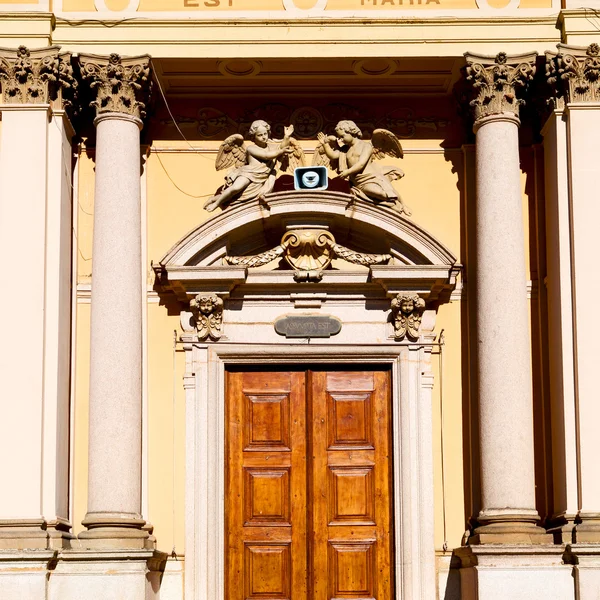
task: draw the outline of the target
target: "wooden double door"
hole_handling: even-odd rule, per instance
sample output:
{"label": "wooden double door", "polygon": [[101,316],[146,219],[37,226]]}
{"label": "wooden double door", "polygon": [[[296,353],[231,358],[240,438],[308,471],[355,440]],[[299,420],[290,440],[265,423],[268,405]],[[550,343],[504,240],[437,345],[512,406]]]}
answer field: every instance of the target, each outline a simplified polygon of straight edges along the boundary
{"label": "wooden double door", "polygon": [[390,600],[393,594],[392,550],[391,447],[390,372],[381,370],[349,371],[281,371],[228,372],[227,376],[226,567],[227,600],[295,600],[364,599]]}

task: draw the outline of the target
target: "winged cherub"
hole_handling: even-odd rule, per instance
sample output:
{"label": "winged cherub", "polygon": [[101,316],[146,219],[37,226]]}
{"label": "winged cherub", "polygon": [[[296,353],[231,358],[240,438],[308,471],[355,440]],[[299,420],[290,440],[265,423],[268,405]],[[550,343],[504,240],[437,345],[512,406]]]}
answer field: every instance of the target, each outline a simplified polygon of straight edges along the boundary
{"label": "winged cherub", "polygon": [[389,206],[410,216],[410,212],[403,203],[391,182],[404,177],[404,172],[396,167],[379,165],[373,161],[386,157],[403,158],[403,150],[397,137],[390,131],[383,129],[374,130],[370,142],[361,139],[362,133],[360,129],[352,120],[339,121],[335,129],[336,136],[326,136],[322,133],[318,134],[319,143],[314,154],[313,165],[324,165],[336,170],[341,178],[347,178],[351,185],[351,193],[360,198]]}
{"label": "winged cherub", "polygon": [[272,191],[278,171],[292,171],[295,167],[304,165],[304,154],[297,141],[292,138],[293,126],[285,127],[283,140],[270,140],[271,129],[269,124],[262,120],[252,122],[248,135],[254,143],[245,148],[243,135],[237,134],[230,135],[221,145],[218,152],[215,167],[217,171],[233,167],[225,177],[225,184],[220,191],[205,202],[204,207],[207,211],[212,211],[226,203],[233,201],[242,202],[254,199]]}

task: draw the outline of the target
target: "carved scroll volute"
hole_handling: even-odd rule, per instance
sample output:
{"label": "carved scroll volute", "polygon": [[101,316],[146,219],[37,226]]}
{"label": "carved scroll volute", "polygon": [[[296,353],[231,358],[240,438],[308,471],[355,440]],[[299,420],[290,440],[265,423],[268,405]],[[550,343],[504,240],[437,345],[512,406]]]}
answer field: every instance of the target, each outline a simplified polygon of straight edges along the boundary
{"label": "carved scroll volute", "polygon": [[500,53],[494,57],[466,53],[465,57],[467,62],[466,71],[466,78],[471,83],[476,96],[470,103],[476,121],[495,114],[511,113],[518,117],[520,105],[525,101],[517,97],[517,92],[523,90],[533,78],[535,71],[535,61],[537,53],[509,56],[504,53]]}
{"label": "carved scroll volute", "polygon": [[3,103],[8,104],[48,104],[56,95],[59,85],[59,46],[52,46],[42,49],[30,50],[24,46],[20,46],[16,50],[4,48],[0,48],[0,80],[2,81]]}
{"label": "carved scroll volute", "polygon": [[568,46],[563,44],[558,44],[558,53],[546,53],[546,72],[549,83],[553,89],[554,95],[559,99],[563,99],[570,103],[600,102],[600,46],[595,43],[587,47]]}
{"label": "carved scroll volute", "polygon": [[333,235],[327,231],[320,229],[302,229],[289,231],[282,237],[281,245],[287,250],[284,255],[288,263],[295,269],[299,271],[304,271],[323,270],[329,265],[334,257],[332,249],[335,242]]}
{"label": "carved scroll volute", "polygon": [[142,119],[146,116],[145,110],[151,84],[150,55],[146,55],[134,57],[122,57],[117,54],[112,54],[108,57],[82,54],[79,58],[82,78],[89,81],[91,88],[96,91],[96,100],[90,104],[96,108],[97,115],[109,112],[116,112]]}
{"label": "carved scroll volute", "polygon": [[212,339],[216,341],[222,337],[223,312],[224,301],[215,294],[207,293],[198,295],[190,301],[190,307],[193,317],[199,340],[203,340]]}
{"label": "carved scroll volute", "polygon": [[407,338],[414,341],[419,340],[422,317],[423,312],[425,308],[425,300],[416,294],[399,294],[391,301],[391,306],[395,340],[400,341]]}

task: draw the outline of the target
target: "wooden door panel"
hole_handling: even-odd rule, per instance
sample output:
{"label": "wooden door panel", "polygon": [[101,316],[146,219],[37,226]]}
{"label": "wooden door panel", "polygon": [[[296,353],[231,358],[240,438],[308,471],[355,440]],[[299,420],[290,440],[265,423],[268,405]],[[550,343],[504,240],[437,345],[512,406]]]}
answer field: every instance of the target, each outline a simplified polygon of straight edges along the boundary
{"label": "wooden door panel", "polygon": [[227,600],[390,600],[393,582],[391,577],[390,418],[389,373],[381,371],[309,372],[273,372],[229,373],[227,381],[227,487],[226,491],[227,563]]}
{"label": "wooden door panel", "polygon": [[226,584],[228,600],[306,600],[306,492],[305,373],[227,373],[227,485],[226,508],[227,546],[226,550],[227,574]]}

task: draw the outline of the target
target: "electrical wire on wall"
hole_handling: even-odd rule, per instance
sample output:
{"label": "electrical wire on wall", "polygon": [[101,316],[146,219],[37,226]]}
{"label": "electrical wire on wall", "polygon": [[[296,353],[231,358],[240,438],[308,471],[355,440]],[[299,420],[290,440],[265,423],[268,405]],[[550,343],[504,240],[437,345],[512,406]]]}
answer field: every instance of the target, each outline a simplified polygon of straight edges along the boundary
{"label": "electrical wire on wall", "polygon": [[[151,58],[150,63],[152,70],[153,79],[156,83],[166,108],[171,119],[179,134],[194,153],[202,158],[204,158],[200,153],[199,149],[194,147],[185,136],[173,114],[161,84],[157,76],[153,61]],[[163,170],[175,188],[183,194],[189,197],[198,199],[201,198],[207,198],[213,195],[212,193],[199,195],[191,194],[182,189],[174,180],[166,168],[156,148],[152,148]]]}

